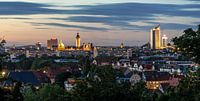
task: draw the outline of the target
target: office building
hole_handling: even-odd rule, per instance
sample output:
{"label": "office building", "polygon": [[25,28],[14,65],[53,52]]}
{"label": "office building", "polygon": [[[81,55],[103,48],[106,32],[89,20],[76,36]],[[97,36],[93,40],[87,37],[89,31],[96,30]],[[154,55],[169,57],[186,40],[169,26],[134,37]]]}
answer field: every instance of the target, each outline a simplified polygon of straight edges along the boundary
{"label": "office building", "polygon": [[47,49],[54,50],[56,50],[58,46],[58,39],[56,38],[52,38],[49,40],[47,40]]}
{"label": "office building", "polygon": [[151,28],[150,39],[150,43],[151,49],[160,49],[161,47],[161,43],[160,36],[161,38],[160,33],[160,25],[158,25],[158,26],[152,29]]}

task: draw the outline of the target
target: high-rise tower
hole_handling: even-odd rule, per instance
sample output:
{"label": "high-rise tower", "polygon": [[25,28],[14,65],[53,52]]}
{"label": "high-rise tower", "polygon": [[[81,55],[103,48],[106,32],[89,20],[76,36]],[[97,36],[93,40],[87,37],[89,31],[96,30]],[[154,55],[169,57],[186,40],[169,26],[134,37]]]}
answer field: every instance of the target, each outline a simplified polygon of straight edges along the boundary
{"label": "high-rise tower", "polygon": [[80,40],[80,36],[78,32],[77,34],[76,39],[76,48],[80,48],[81,44]]}
{"label": "high-rise tower", "polygon": [[47,48],[52,50],[56,50],[58,46],[58,39],[56,38],[52,38],[49,40],[47,40]]}
{"label": "high-rise tower", "polygon": [[165,48],[167,47],[167,39],[168,39],[166,35],[163,35],[162,38],[162,47]]}
{"label": "high-rise tower", "polygon": [[150,43],[151,49],[160,49],[161,47],[161,41],[160,37],[161,39],[160,32],[160,25],[158,25],[158,26],[152,29],[151,28],[150,39]]}

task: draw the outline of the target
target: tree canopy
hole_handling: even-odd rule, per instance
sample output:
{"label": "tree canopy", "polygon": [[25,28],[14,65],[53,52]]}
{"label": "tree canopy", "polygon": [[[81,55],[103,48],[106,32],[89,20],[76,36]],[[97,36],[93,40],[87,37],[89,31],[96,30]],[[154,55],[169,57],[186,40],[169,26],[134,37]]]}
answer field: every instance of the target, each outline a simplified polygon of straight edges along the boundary
{"label": "tree canopy", "polygon": [[40,89],[38,90],[40,91],[35,91],[30,88],[28,88],[24,94],[24,101],[66,101],[70,100],[68,98],[68,93],[63,89],[57,85],[45,85]]}
{"label": "tree canopy", "polygon": [[196,31],[191,28],[189,28],[185,30],[183,35],[178,37],[173,38],[172,40],[174,43],[174,44],[178,50],[182,52],[184,56],[185,55],[188,56],[197,63],[200,63],[200,51],[199,53],[200,47],[200,25],[198,25],[198,27],[197,31]]}

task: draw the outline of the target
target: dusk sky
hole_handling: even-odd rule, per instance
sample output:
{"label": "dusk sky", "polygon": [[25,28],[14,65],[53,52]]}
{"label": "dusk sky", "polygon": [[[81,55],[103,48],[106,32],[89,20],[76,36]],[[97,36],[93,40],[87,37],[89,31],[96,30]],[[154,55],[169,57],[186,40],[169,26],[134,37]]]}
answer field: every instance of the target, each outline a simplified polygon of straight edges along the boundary
{"label": "dusk sky", "polygon": [[66,45],[75,45],[75,37],[77,32],[79,32],[81,37],[81,42],[92,42],[96,45],[119,45],[122,41],[125,45],[132,46],[146,44],[149,40],[150,29],[159,24],[161,25],[161,33],[166,35],[170,38],[181,35],[184,29],[189,28],[196,28],[197,25],[200,24],[200,0],[14,0],[0,0],[0,37],[4,36],[8,43],[8,45],[26,45],[33,44],[39,41],[46,45],[46,40],[55,37],[62,40]]}

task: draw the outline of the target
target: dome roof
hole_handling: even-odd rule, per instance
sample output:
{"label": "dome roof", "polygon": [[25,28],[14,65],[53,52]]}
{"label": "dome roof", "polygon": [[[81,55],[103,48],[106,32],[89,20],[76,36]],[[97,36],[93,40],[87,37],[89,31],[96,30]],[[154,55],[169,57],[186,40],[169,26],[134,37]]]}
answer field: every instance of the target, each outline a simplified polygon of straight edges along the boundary
{"label": "dome roof", "polygon": [[78,32],[76,38],[80,38],[80,36]]}
{"label": "dome roof", "polygon": [[62,41],[61,39],[58,44],[58,47],[64,48],[65,46],[63,42]]}
{"label": "dome roof", "polygon": [[4,44],[5,42],[6,44],[6,39],[5,41],[4,39],[0,42]]}

